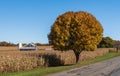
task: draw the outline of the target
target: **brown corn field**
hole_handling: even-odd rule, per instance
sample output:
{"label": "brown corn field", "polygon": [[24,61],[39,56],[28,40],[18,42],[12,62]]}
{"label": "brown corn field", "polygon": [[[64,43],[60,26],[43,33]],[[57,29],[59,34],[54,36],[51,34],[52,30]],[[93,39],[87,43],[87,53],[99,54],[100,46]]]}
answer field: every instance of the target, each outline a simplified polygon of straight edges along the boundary
{"label": "brown corn field", "polygon": [[[68,51],[64,52],[66,51],[45,50],[45,46],[43,47],[38,47],[40,48],[36,51],[20,51],[19,52],[18,47],[0,47],[0,73],[14,72],[18,71],[31,70],[29,69],[41,68],[45,67],[54,66],[66,65],[75,64],[76,62],[75,56],[73,51],[72,50]],[[97,51],[85,51],[81,52],[79,61],[82,61],[95,58],[103,55],[109,53],[109,51],[113,52],[117,50],[113,48],[103,48],[99,49],[95,50]]]}

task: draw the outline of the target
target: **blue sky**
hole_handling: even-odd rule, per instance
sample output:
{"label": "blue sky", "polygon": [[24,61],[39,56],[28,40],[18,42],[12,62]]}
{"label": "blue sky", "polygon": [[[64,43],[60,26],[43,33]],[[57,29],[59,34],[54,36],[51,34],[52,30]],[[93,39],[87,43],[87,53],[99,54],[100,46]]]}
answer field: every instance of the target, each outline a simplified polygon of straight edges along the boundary
{"label": "blue sky", "polygon": [[56,19],[59,15],[64,13],[68,11],[75,11],[73,12],[80,11],[86,11],[92,14],[99,20],[102,25],[104,29],[104,36],[108,36],[116,40],[120,40],[120,1],[118,0],[0,0],[0,41],[6,41],[16,43],[22,42],[24,43],[35,42],[44,43],[48,43],[48,40],[47,35],[49,34],[50,30],[51,27]]}

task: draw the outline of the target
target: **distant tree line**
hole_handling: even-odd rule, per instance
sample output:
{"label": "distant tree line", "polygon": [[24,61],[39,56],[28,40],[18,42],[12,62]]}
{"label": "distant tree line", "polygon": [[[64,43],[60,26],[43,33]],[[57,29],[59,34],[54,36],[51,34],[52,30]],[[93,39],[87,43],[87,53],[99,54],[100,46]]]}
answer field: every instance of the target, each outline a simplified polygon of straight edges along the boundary
{"label": "distant tree line", "polygon": [[2,41],[1,43],[0,41],[0,46],[16,46],[18,45],[10,42]]}
{"label": "distant tree line", "polygon": [[35,43],[36,46],[49,46],[49,44],[45,43],[47,44]]}
{"label": "distant tree line", "polygon": [[120,49],[120,41],[118,40],[113,40],[112,38],[108,37],[103,37],[101,42],[98,44],[98,48],[114,48],[112,47],[119,49]]}
{"label": "distant tree line", "polygon": [[[101,42],[99,43],[97,47],[100,48],[110,48],[114,47],[120,49],[120,41],[118,40],[113,40],[112,38],[108,37],[103,37]],[[0,46],[17,46],[19,44],[15,44],[10,42],[2,41],[1,43],[0,41]],[[51,44],[49,44],[45,43],[47,44],[37,43],[33,43],[37,46],[49,46]],[[22,44],[25,45],[26,45],[26,43]]]}
{"label": "distant tree line", "polygon": [[99,43],[98,48],[109,48],[114,47],[115,42],[112,38],[108,37],[103,37],[101,42]]}
{"label": "distant tree line", "polygon": [[119,40],[115,40],[114,48],[115,47],[118,49],[120,49],[120,41]]}
{"label": "distant tree line", "polygon": [[[19,45],[14,43],[3,41],[1,43],[0,41],[0,46],[17,46]],[[37,43],[33,43],[37,46],[47,46],[50,45],[46,43],[46,44]],[[26,45],[26,43],[23,43],[23,45]]]}

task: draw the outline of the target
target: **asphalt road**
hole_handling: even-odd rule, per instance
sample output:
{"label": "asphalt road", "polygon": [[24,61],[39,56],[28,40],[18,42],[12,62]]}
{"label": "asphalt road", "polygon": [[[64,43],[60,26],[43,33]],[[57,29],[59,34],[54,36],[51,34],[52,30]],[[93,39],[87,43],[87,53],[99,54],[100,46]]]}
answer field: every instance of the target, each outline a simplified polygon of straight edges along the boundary
{"label": "asphalt road", "polygon": [[61,72],[48,75],[49,76],[120,76],[120,56],[118,57],[117,57],[107,60],[93,64],[92,64],[78,68],[73,69]]}

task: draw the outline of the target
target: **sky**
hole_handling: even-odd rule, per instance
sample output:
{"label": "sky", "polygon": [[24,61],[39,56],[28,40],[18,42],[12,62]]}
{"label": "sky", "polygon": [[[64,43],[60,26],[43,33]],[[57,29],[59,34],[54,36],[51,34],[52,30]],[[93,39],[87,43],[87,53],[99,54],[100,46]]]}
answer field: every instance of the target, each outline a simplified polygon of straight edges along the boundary
{"label": "sky", "polygon": [[58,16],[66,12],[71,11],[77,12],[80,11],[85,11],[90,13],[95,16],[97,20],[101,23],[104,29],[103,37],[104,35],[104,37],[108,36],[115,40],[120,40],[120,0],[0,0],[0,41],[5,41],[15,43],[21,43],[19,42],[26,43],[31,43],[29,42],[38,43],[48,43],[48,37],[47,37],[50,32],[51,27]]}

